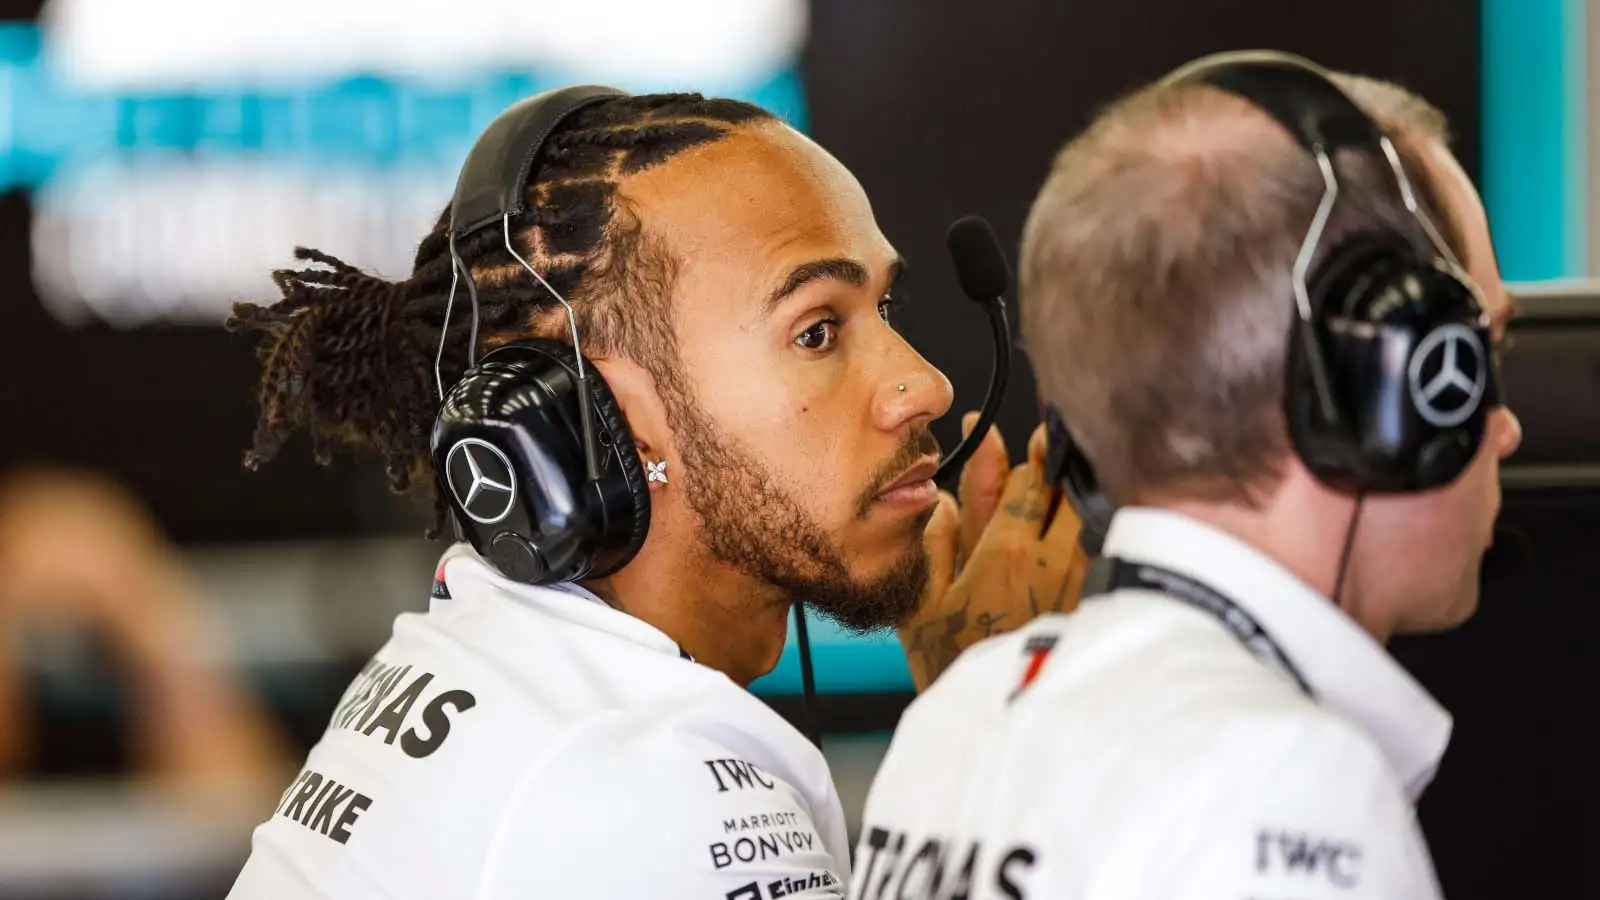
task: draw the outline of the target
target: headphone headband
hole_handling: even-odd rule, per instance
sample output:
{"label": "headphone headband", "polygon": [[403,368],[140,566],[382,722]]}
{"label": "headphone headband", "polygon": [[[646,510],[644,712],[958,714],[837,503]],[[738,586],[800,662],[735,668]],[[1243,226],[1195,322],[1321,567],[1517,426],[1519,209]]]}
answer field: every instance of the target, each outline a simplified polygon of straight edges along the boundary
{"label": "headphone headband", "polygon": [[1330,78],[1328,72],[1310,61],[1294,55],[1271,51],[1243,51],[1210,56],[1183,66],[1162,81],[1167,85],[1202,84],[1226,91],[1245,99],[1280,123],[1303,148],[1314,155],[1319,151],[1330,156],[1342,148],[1377,148],[1384,133]]}
{"label": "headphone headband", "polygon": [[[462,166],[449,210],[449,245],[454,269],[435,365],[442,400],[430,439],[435,473],[453,509],[459,533],[505,577],[538,584],[604,576],[627,563],[642,545],[650,515],[648,487],[626,420],[603,378],[583,359],[576,315],[570,304],[512,244],[510,218],[526,210],[528,185],[545,143],[563,121],[588,105],[629,94],[609,87],[586,85],[550,90],[521,101],[497,116],[477,139]],[[457,239],[498,222],[503,230],[505,252],[566,309],[571,340],[523,339],[503,346],[478,363],[476,355],[479,304],[475,280],[456,250]],[[464,281],[472,306],[472,325],[468,337],[468,369],[446,392],[440,372],[458,281]]]}
{"label": "headphone headband", "polygon": [[581,85],[552,90],[525,99],[507,109],[489,124],[469,152],[460,172],[451,205],[451,231],[456,236],[462,236],[506,217],[523,212],[527,182],[537,157],[551,133],[566,117],[592,104],[609,98],[627,96],[624,92],[605,86]]}

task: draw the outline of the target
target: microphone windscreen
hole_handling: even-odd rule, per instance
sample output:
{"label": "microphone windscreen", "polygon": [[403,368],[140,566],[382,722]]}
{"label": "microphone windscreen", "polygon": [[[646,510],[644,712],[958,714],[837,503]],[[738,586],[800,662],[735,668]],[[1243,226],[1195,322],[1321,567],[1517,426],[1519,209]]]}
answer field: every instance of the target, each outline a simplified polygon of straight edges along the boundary
{"label": "microphone windscreen", "polygon": [[969,298],[982,304],[1004,296],[1010,282],[1008,263],[990,224],[980,216],[970,215],[959,219],[950,226],[947,233],[947,244],[960,286]]}

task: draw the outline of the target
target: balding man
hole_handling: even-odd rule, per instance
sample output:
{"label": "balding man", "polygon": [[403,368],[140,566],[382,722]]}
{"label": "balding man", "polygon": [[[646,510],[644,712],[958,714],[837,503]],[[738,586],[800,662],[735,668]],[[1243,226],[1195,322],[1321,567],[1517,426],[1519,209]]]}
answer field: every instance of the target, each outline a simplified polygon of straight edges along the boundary
{"label": "balding man", "polygon": [[1055,411],[1117,511],[1079,611],[1046,617],[972,649],[905,713],[866,804],[852,882],[852,897],[1162,898],[1431,898],[1440,890],[1412,808],[1445,752],[1452,719],[1384,650],[1392,634],[1450,628],[1471,616],[1499,502],[1498,464],[1519,442],[1519,424],[1497,397],[1490,349],[1510,315],[1480,200],[1448,149],[1443,115],[1402,89],[1275,54],[1236,54],[1202,60],[1113,104],[1059,154],[1024,229],[1021,297],[1023,328],[1045,403]]}

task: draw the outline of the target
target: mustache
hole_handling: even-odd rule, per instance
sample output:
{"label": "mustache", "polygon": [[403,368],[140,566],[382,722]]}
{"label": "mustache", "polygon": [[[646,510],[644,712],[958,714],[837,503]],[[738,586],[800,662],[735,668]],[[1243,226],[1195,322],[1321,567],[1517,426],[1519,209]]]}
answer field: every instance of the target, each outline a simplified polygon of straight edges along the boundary
{"label": "mustache", "polygon": [[875,470],[868,482],[870,486],[858,497],[857,515],[862,518],[868,515],[877,496],[902,476],[906,470],[923,458],[930,455],[940,455],[940,445],[929,428],[925,427],[910,433],[906,440],[896,452]]}

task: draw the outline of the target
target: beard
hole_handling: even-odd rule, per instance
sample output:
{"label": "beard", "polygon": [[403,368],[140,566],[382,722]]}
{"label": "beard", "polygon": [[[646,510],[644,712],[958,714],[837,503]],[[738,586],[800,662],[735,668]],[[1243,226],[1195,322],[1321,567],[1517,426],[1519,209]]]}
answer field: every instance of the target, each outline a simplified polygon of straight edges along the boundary
{"label": "beard", "polygon": [[[839,544],[778,483],[764,465],[718,429],[691,396],[674,391],[675,396],[663,398],[680,453],[687,501],[699,518],[705,547],[714,559],[781,592],[788,603],[805,603],[849,631],[859,634],[904,623],[917,610],[929,577],[929,560],[919,535],[934,513],[931,509],[916,519],[916,538],[886,570],[868,579],[851,575]],[[927,428],[913,433],[899,451],[876,470],[854,505],[858,518],[867,517],[875,497],[917,460],[940,449]]]}

